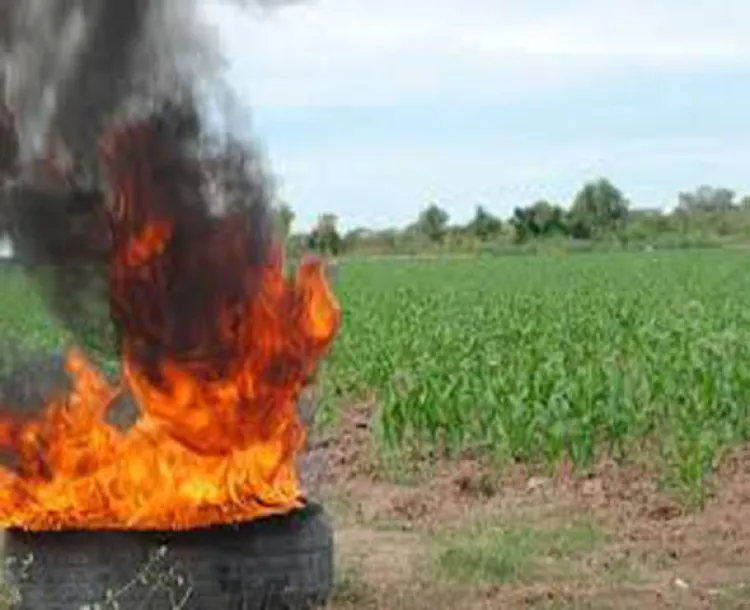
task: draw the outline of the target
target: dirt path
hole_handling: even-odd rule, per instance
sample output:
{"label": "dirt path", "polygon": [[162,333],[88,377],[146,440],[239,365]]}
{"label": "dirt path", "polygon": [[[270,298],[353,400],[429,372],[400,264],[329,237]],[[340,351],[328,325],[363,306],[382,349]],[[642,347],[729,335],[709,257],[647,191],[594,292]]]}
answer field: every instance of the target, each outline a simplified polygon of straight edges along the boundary
{"label": "dirt path", "polygon": [[702,512],[689,512],[658,488],[656,475],[645,468],[619,468],[603,462],[586,480],[561,473],[551,477],[532,476],[519,466],[501,476],[472,459],[440,466],[418,483],[397,484],[383,474],[371,452],[367,406],[350,412],[335,435],[312,452],[317,471],[316,488],[334,518],[337,535],[338,586],[330,610],[372,608],[387,609],[572,608],[644,609],[661,608],[737,610],[750,607],[750,447],[727,458],[721,468],[719,490]]}

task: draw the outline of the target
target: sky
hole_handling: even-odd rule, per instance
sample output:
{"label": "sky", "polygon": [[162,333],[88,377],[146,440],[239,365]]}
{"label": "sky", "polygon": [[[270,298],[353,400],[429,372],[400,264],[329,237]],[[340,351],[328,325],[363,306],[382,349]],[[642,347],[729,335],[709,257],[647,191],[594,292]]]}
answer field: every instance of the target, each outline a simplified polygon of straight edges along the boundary
{"label": "sky", "polygon": [[707,183],[750,194],[750,8],[748,0],[374,0],[309,0],[266,13],[237,11],[216,0],[206,11],[219,33],[228,61],[227,78],[250,112],[251,129],[278,184],[279,196],[296,210],[295,231],[307,230],[323,212],[336,213],[342,229],[403,226],[415,220],[421,209],[434,202],[446,209],[455,223],[469,221],[479,203],[502,218],[542,197],[567,207],[584,181],[605,175],[623,190],[635,207],[671,209],[679,192]]}

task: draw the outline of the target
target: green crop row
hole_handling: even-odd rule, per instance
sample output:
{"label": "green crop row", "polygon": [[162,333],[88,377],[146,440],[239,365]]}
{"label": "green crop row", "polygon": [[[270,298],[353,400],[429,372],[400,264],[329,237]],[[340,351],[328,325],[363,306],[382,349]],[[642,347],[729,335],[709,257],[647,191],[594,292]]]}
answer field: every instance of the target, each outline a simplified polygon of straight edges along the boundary
{"label": "green crop row", "polygon": [[515,257],[425,262],[389,261],[347,263],[341,267],[338,291],[344,312],[343,329],[329,360],[325,377],[326,394],[331,404],[374,392],[380,403],[378,435],[385,449],[393,451],[413,443],[450,452],[480,450],[502,458],[554,464],[566,455],[584,469],[604,452],[621,460],[640,453],[644,447],[657,447],[672,480],[699,499],[713,468],[725,448],[750,437],[750,255],[741,251],[687,252],[599,254],[553,257]]}

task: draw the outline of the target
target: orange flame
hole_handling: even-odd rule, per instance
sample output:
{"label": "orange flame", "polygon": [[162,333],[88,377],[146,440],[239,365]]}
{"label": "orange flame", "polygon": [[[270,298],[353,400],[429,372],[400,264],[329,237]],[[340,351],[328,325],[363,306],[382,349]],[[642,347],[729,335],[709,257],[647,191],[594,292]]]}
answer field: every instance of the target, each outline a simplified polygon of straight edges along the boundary
{"label": "orange flame", "polygon": [[[144,360],[143,336],[125,327],[122,338],[123,386],[128,386],[140,409],[139,420],[125,432],[106,422],[108,411],[122,389],[110,385],[77,350],[70,351],[66,364],[74,385],[68,396],[50,402],[38,420],[21,422],[0,416],[0,448],[12,448],[20,459],[18,470],[0,468],[0,528],[43,529],[179,529],[253,519],[293,509],[303,504],[296,468],[296,457],[305,440],[305,430],[297,416],[296,403],[301,390],[332,341],[340,322],[340,311],[318,262],[302,263],[294,278],[285,277],[282,257],[274,250],[261,268],[247,268],[242,275],[253,288],[242,302],[219,302],[216,320],[196,320],[196,324],[213,323],[208,350],[223,350],[224,360],[196,352],[191,359],[163,356],[154,364]],[[113,167],[115,202],[113,226],[121,229],[112,257],[110,294],[118,306],[137,313],[149,332],[167,334],[181,331],[170,327],[169,311],[163,311],[170,288],[157,263],[177,231],[173,219],[145,212],[143,197],[158,197],[147,173]],[[218,242],[229,257],[242,245],[229,219],[211,238],[214,251]],[[118,146],[134,139],[127,129],[113,138],[109,161],[114,166]],[[130,296],[135,281],[146,283],[151,301],[141,303]],[[140,225],[127,228],[127,219],[139,214]]]}

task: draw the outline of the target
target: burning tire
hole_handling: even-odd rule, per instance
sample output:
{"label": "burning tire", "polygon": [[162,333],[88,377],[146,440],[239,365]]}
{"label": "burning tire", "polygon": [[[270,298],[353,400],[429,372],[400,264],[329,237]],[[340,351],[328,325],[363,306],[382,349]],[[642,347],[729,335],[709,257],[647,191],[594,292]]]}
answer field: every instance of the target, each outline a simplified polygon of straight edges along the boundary
{"label": "burning tire", "polygon": [[13,529],[6,533],[5,552],[9,583],[12,587],[15,605],[20,610],[77,610],[85,608],[126,608],[198,610],[217,610],[241,608],[245,610],[282,608],[286,610],[307,609],[323,605],[331,592],[333,576],[333,538],[329,521],[321,507],[309,503],[305,508],[283,516],[276,516],[238,524],[180,531],[65,531],[29,532]]}
{"label": "burning tire", "polygon": [[[111,379],[96,369],[81,349],[72,346],[63,360],[69,383],[64,389],[21,386],[30,399],[36,394],[43,404],[0,404],[0,525],[6,531],[5,558],[20,609],[68,610],[134,608],[205,610],[312,607],[326,600],[332,585],[332,532],[321,508],[304,501],[297,463],[307,438],[298,403],[301,391],[310,384],[340,327],[342,313],[326,277],[323,261],[302,260],[291,273],[274,230],[272,187],[253,146],[224,127],[217,131],[205,123],[202,88],[191,86],[192,67],[163,44],[162,33],[173,30],[178,40],[191,40],[201,29],[196,21],[152,1],[122,0],[118,2],[53,2],[56,16],[49,22],[36,10],[12,12],[23,50],[36,44],[35,25],[56,32],[82,9],[85,26],[64,78],[51,77],[59,51],[47,42],[30,67],[40,72],[13,98],[32,99],[37,83],[55,92],[55,107],[44,127],[44,156],[19,166],[7,210],[15,254],[26,268],[36,270],[48,303],[87,348],[120,361],[119,379]],[[34,110],[18,104],[22,159],[35,154],[38,126],[29,129]],[[150,74],[140,73],[149,62],[159,66]]]}

